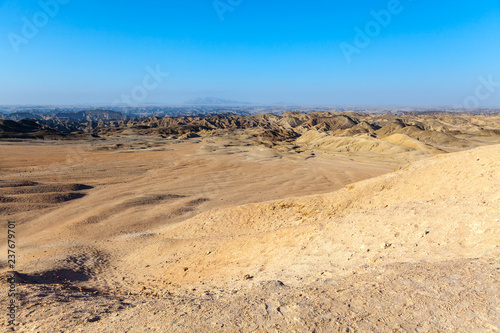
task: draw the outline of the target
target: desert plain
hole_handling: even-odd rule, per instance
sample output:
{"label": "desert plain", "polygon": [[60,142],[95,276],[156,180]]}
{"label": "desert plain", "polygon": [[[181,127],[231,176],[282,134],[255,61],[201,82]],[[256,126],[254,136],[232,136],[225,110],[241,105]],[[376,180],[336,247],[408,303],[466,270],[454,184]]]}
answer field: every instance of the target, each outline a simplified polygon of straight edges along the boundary
{"label": "desert plain", "polygon": [[[24,332],[472,332],[497,332],[500,328],[500,116],[496,114],[439,113],[389,114],[336,113],[322,112],[307,114],[288,112],[280,116],[272,115],[159,118],[79,122],[78,129],[59,122],[49,126],[30,121],[0,121],[0,212],[2,231],[0,238],[3,313],[2,330]],[[8,284],[7,221],[16,222],[16,325],[7,325]]]}

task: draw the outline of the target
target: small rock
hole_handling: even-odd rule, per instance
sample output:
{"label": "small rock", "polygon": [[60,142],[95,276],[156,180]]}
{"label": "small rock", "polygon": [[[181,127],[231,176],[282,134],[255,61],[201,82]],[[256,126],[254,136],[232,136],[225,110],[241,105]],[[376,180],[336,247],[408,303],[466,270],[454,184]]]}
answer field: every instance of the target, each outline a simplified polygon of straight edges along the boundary
{"label": "small rock", "polygon": [[98,316],[94,316],[94,317],[89,318],[88,317],[87,322],[96,322],[100,320],[100,317]]}
{"label": "small rock", "polygon": [[422,238],[429,234],[430,232],[431,231],[426,231],[421,234],[421,238]]}
{"label": "small rock", "polygon": [[246,274],[243,278],[244,281],[249,280],[253,278],[254,277],[248,274]]}

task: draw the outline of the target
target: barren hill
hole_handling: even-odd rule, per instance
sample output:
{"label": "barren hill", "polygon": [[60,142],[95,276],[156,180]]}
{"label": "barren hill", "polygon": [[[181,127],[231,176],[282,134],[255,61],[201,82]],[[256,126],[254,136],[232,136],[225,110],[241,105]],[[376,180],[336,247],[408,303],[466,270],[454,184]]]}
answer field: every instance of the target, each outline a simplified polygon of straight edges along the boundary
{"label": "barren hill", "polygon": [[[59,132],[61,137],[74,138],[81,138],[83,133],[94,137],[111,138],[135,135],[146,135],[161,138],[172,139],[201,136],[206,137],[238,134],[250,136],[255,144],[264,144],[268,146],[296,146],[294,141],[307,133],[311,138],[320,136],[357,138],[339,146],[340,151],[351,150],[371,150],[369,146],[392,150],[414,151],[419,145],[404,143],[400,140],[384,140],[392,135],[399,134],[420,142],[427,147],[423,150],[456,151],[462,149],[500,142],[500,116],[495,114],[486,115],[480,114],[458,114],[448,113],[425,114],[375,115],[356,113],[317,112],[306,114],[295,112],[287,112],[280,116],[269,114],[246,116],[236,115],[197,117],[193,116],[171,117],[129,118],[117,112],[97,110],[74,113],[57,114],[40,119],[36,118],[31,120],[41,127]],[[18,133],[7,132],[2,137],[17,137]],[[339,144],[322,142],[321,147],[326,145],[330,148]],[[308,139],[301,139],[300,143],[304,143]]]}

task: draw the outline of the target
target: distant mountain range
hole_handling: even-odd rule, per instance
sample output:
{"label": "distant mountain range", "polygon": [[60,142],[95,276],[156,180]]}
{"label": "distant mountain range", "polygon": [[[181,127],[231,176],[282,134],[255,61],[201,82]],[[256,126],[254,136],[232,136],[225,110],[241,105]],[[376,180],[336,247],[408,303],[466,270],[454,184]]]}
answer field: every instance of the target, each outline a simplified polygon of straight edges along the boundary
{"label": "distant mountain range", "polygon": [[204,98],[197,98],[191,99],[185,102],[184,103],[184,104],[189,105],[246,105],[253,104],[248,102],[235,101],[212,97],[206,97]]}
{"label": "distant mountain range", "polygon": [[0,113],[0,118],[5,119],[17,121],[17,120],[26,119],[43,120],[52,119],[60,121],[74,122],[85,121],[97,121],[101,120],[105,121],[116,120],[123,120],[127,119],[127,116],[119,112],[107,110],[86,110],[88,111],[68,112],[60,112],[56,113],[52,112],[48,113],[27,111],[28,112],[15,112],[8,114],[4,114]]}
{"label": "distant mountain range", "polygon": [[[423,113],[375,114],[348,112],[327,112],[323,111],[308,113],[290,111],[277,115],[267,113],[247,116],[233,114],[227,115],[164,117],[128,117],[118,112],[103,110],[89,110],[70,113],[57,112],[40,115],[43,119],[35,118],[18,120],[0,119],[0,139],[78,139],[107,138],[131,135],[150,136],[167,139],[182,139],[226,135],[230,132],[246,133],[241,136],[251,138],[249,144],[258,144],[271,148],[288,144],[292,147],[311,147],[329,152],[354,152],[387,154],[415,152],[419,154],[427,152],[440,153],[473,146],[479,141],[500,142],[499,116],[447,113]],[[223,110],[232,108],[214,107]],[[460,126],[465,123],[471,126]],[[464,141],[463,137],[471,138]]]}
{"label": "distant mountain range", "polygon": [[83,111],[72,113],[58,113],[54,116],[60,120],[75,121],[87,121],[108,120],[124,120],[128,117],[119,112],[107,110],[89,110],[87,111]]}
{"label": "distant mountain range", "polygon": [[20,111],[22,112],[4,113],[0,113],[0,118],[2,119],[15,120],[15,121],[23,119],[35,119],[39,120],[44,119],[44,115],[42,113],[38,112],[24,111]]}

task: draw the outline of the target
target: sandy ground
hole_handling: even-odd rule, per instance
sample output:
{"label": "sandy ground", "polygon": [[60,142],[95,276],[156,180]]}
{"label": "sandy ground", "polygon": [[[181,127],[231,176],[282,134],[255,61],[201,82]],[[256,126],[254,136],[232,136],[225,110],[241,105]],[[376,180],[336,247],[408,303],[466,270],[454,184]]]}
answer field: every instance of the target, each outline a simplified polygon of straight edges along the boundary
{"label": "sandy ground", "polygon": [[[315,136],[302,138],[300,152],[244,144],[238,137],[167,140],[137,136],[88,141],[60,142],[34,141],[2,142],[0,152],[0,215],[3,221],[16,221],[16,262],[18,298],[17,326],[4,329],[25,332],[133,332],[254,331],[269,332],[436,331],[491,332],[500,330],[499,274],[500,230],[500,146],[494,145],[451,154],[396,136],[386,140],[419,147],[417,152],[399,148],[389,155],[382,144],[383,154],[371,149],[330,153],[339,140]],[[0,235],[1,253],[7,253],[7,230]],[[2,257],[3,286],[8,272],[6,257]],[[5,293],[1,294],[2,304],[10,301]]]}

